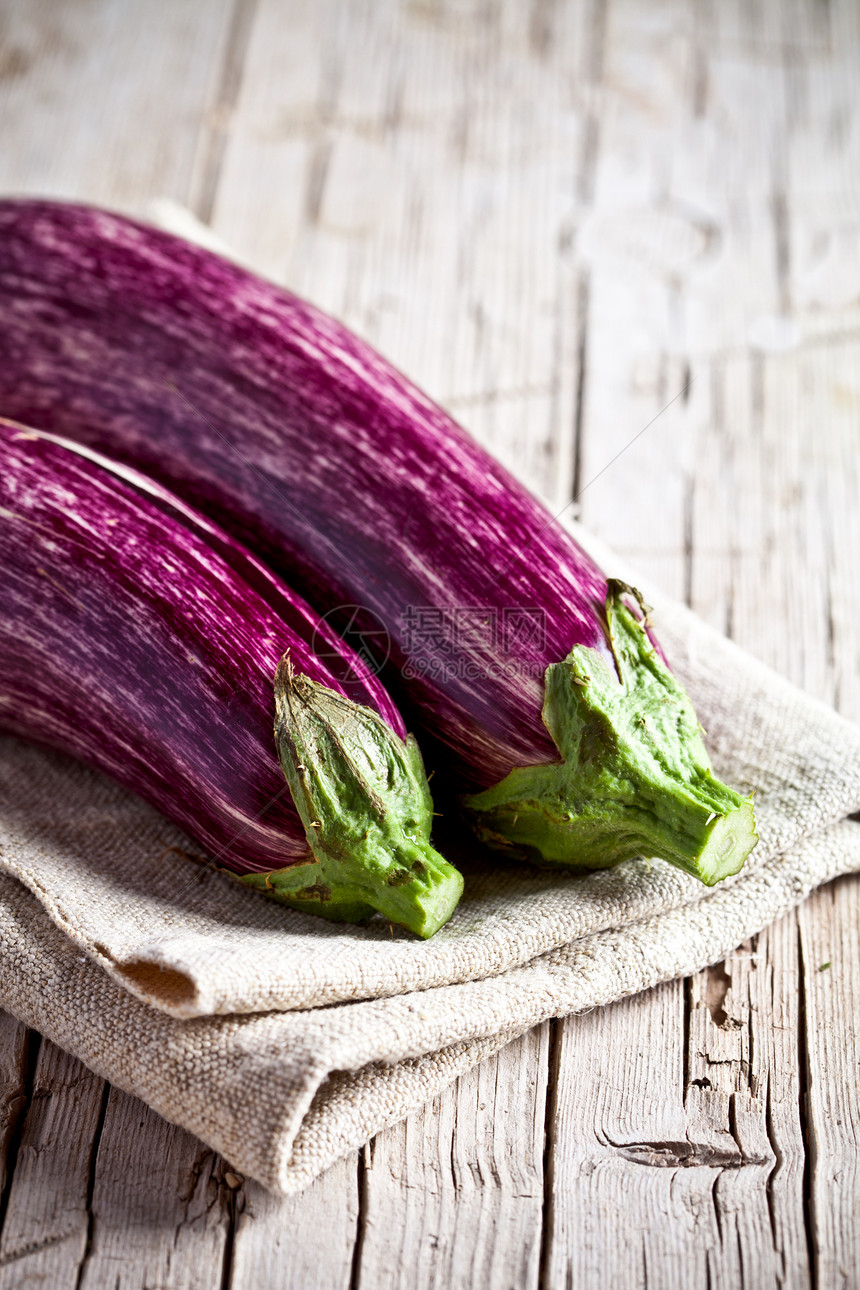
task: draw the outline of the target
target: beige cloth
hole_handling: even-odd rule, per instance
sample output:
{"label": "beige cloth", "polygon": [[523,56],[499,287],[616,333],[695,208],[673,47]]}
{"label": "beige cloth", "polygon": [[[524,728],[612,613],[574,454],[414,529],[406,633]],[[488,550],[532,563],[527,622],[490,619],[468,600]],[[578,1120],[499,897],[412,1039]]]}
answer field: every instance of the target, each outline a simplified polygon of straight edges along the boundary
{"label": "beige cloth", "polygon": [[[0,741],[0,1005],[225,1154],[233,1166],[280,1192],[298,1191],[334,1160],[419,1106],[465,1070],[547,1017],[588,1009],[714,962],[826,880],[860,866],[860,823],[847,818],[860,809],[860,730],[782,680],[676,605],[657,598],[655,621],[663,646],[696,705],[718,774],[744,792],[755,787],[760,843],[741,874],[711,891],[660,861],[635,861],[587,877],[543,872],[510,863],[479,861],[463,846],[466,893],[451,923],[425,944],[382,925],[344,928],[284,908],[177,853],[197,849],[144,803],[75,762],[8,738]],[[624,576],[618,562],[586,538],[605,567]]]}

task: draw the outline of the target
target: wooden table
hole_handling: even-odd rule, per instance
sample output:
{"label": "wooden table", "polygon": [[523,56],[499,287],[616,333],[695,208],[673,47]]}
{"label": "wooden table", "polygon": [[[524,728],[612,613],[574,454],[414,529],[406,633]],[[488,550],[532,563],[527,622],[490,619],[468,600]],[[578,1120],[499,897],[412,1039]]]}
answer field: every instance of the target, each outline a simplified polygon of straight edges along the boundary
{"label": "wooden table", "polygon": [[[388,354],[558,509],[575,499],[586,522],[651,576],[799,685],[860,719],[860,113],[860,5],[854,0],[295,0],[1,0],[0,191],[72,196],[140,214],[156,196],[185,203],[251,264],[333,311]],[[274,1199],[196,1141],[12,1020],[0,1022],[0,1288],[381,1287],[846,1287],[860,1285],[858,1044],[860,880],[838,880],[713,968],[605,1009],[540,1026],[292,1200]]]}

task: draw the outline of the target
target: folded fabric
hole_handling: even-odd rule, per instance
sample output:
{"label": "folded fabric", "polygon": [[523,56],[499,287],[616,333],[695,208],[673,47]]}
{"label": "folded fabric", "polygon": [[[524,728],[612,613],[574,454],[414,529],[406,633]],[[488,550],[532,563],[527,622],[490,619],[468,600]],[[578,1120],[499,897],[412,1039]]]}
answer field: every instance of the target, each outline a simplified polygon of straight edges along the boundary
{"label": "folded fabric", "polygon": [[[711,890],[660,861],[639,860],[588,875],[540,871],[478,854],[464,839],[454,858],[467,876],[465,895],[451,923],[426,943],[376,922],[362,928],[338,926],[276,905],[195,857],[196,847],[141,801],[76,762],[10,738],[0,740],[0,1005],[84,1060],[87,1065],[224,1153],[234,1166],[277,1191],[298,1191],[330,1163],[431,1097],[462,1072],[545,1018],[594,1007],[712,963],[831,877],[860,868],[860,823],[848,818],[860,809],[860,729],[796,689],[680,607],[646,589],[655,605],[655,624],[673,667],[696,704],[718,775],[741,791],[754,789],[760,842],[741,874]],[[631,576],[593,538],[574,531],[609,571]]]}

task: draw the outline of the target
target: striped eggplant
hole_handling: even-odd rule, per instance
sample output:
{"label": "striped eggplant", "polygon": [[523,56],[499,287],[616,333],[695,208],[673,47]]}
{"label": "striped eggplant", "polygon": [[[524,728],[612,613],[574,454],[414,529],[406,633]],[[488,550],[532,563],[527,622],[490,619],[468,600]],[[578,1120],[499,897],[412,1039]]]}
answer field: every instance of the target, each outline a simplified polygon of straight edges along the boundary
{"label": "striped eggplant", "polygon": [[26,200],[0,202],[0,410],[89,444],[156,477],[219,522],[297,586],[331,620],[390,638],[387,680],[444,756],[438,757],[465,791],[467,815],[483,838],[516,854],[564,864],[607,865],[640,853],[662,856],[710,884],[738,870],[756,842],[752,804],[713,778],[691,705],[661,658],[630,597],[606,576],[534,498],[442,411],[366,344],[321,311],[213,254],[167,234],[92,208]]}
{"label": "striped eggplant", "polygon": [[[0,420],[0,729],[71,752],[141,794],[203,845],[217,864],[295,908],[355,922],[376,911],[426,937],[446,921],[460,897],[463,879],[429,844],[432,803],[416,745],[378,679],[304,602],[234,540],[155,484],[88,451],[9,422]],[[340,679],[322,660],[320,653],[341,660]]]}

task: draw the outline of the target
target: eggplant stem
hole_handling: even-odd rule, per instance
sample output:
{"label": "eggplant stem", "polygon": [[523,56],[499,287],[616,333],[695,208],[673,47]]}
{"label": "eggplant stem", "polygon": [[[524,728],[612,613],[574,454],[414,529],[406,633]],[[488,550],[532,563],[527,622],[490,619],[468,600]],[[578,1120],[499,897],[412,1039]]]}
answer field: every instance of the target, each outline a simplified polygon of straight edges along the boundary
{"label": "eggplant stem", "polygon": [[242,883],[265,890],[281,903],[337,921],[360,922],[377,913],[425,938],[434,934],[450,918],[463,891],[463,876],[430,845],[433,805],[420,753],[412,736],[402,740],[376,712],[296,672],[285,655],[275,676],[275,737],[281,763],[304,827],[312,859],[267,873],[243,875]]}
{"label": "eggplant stem", "polygon": [[[466,814],[481,839],[490,845],[538,862],[586,868],[607,867],[639,855],[662,858],[710,886],[739,871],[757,841],[751,796],[744,797],[714,777],[691,700],[654,649],[647,632],[649,610],[637,591],[611,579],[606,602],[607,633],[616,669],[609,666],[595,649],[577,645],[562,662],[546,670],[543,720],[562,757],[560,762],[517,768],[492,788],[462,800]],[[624,603],[624,595],[633,595],[643,613],[641,621]]]}

